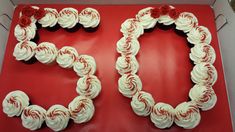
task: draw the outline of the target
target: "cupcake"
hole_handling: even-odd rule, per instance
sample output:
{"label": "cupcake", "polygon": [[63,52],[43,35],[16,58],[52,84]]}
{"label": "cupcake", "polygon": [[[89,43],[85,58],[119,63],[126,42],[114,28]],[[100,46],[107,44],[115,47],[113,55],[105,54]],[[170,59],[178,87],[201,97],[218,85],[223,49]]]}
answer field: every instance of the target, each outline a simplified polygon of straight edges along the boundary
{"label": "cupcake", "polygon": [[54,105],[52,106],[47,110],[46,115],[46,125],[54,131],[59,131],[64,130],[67,126],[70,118],[70,114],[68,109],[61,105]]}
{"label": "cupcake", "polygon": [[82,77],[87,75],[91,75],[95,73],[96,69],[96,64],[95,60],[92,56],[84,55],[80,55],[76,61],[73,66],[74,71],[76,72],[78,76]]}
{"label": "cupcake", "polygon": [[58,52],[57,59],[56,57],[56,62],[63,68],[72,68],[74,64],[78,57],[78,54],[75,48],[69,46],[65,46],[61,48]]}
{"label": "cupcake", "polygon": [[2,103],[3,111],[8,117],[20,116],[21,112],[22,114],[23,109],[29,105],[29,98],[24,92],[17,90],[15,91],[13,91],[7,94],[7,95],[4,99]]}
{"label": "cupcake", "polygon": [[128,36],[131,37],[137,38],[141,36],[144,32],[144,28],[143,27],[140,23],[140,22],[133,18],[129,19],[128,19],[122,23],[120,31],[123,33],[123,36],[128,37]]}
{"label": "cupcake", "polygon": [[172,125],[174,121],[174,109],[171,105],[163,103],[156,103],[158,104],[154,105],[153,109],[150,115],[150,118],[151,120],[157,128],[165,129],[166,128],[170,128]]}
{"label": "cupcake", "polygon": [[183,33],[187,33],[189,32],[194,28],[198,26],[198,21],[195,15],[189,12],[182,12],[181,14],[180,12],[178,19],[175,21],[176,29],[185,32]]}
{"label": "cupcake", "polygon": [[23,7],[20,13],[20,18],[22,16],[26,16],[30,18],[33,23],[36,23],[37,21],[37,20],[34,16],[36,12],[39,8],[40,7],[35,6],[27,5]]}
{"label": "cupcake", "polygon": [[139,53],[140,46],[139,42],[136,38],[126,37],[122,37],[117,43],[117,52],[124,56],[131,55],[135,55],[133,56],[137,55],[138,51]]}
{"label": "cupcake", "polygon": [[195,64],[197,64],[205,62],[213,64],[215,62],[216,56],[215,51],[213,47],[207,44],[202,43],[202,44],[195,45],[192,49],[191,47],[191,52],[189,56],[190,58],[194,63]]}
{"label": "cupcake", "polygon": [[58,29],[59,29],[58,20],[59,14],[56,9],[50,8],[46,8],[44,9],[45,11],[45,16],[38,20],[38,23],[42,25],[41,26],[49,30],[50,31],[54,31]]}
{"label": "cupcake", "polygon": [[208,63],[201,63],[199,64],[198,64],[194,66],[192,71],[191,72],[191,77],[192,81],[196,84],[203,85],[208,85],[213,86],[217,79],[217,72],[215,68],[212,64]]}
{"label": "cupcake", "polygon": [[167,5],[164,5],[159,8],[160,10],[160,14],[161,14],[159,18],[158,22],[164,25],[164,26],[168,26],[174,23],[175,23],[176,19],[177,19],[179,14],[178,13],[175,8],[175,7]]}
{"label": "cupcake", "polygon": [[131,74],[125,74],[120,77],[118,81],[118,88],[120,93],[124,96],[130,98],[134,96],[135,94],[141,90],[142,90],[142,83],[138,75],[134,74],[133,74],[129,73]]}
{"label": "cupcake", "polygon": [[184,102],[180,104],[175,108],[175,122],[177,125],[186,129],[191,129],[196,127],[200,122],[201,116],[200,117],[200,112],[198,108],[194,103],[190,102]]}
{"label": "cupcake", "polygon": [[45,17],[46,13],[47,12],[43,9],[45,8],[40,8],[37,10],[36,11],[34,15],[34,18],[37,20],[36,23],[37,28],[41,28],[41,23],[40,25],[38,21],[44,17]]}
{"label": "cupcake", "polygon": [[121,75],[131,73],[135,74],[135,72],[136,74],[139,68],[139,65],[135,57],[136,56],[121,56],[119,57],[118,58],[116,64],[116,69],[117,69],[119,74]]}
{"label": "cupcake", "polygon": [[34,57],[35,53],[34,49],[37,47],[36,43],[29,41],[22,41],[18,43],[17,43],[14,49],[13,55],[16,59],[16,60],[24,62],[27,64],[31,64],[35,62],[36,62],[36,58]]}
{"label": "cupcake", "polygon": [[86,8],[82,10],[79,15],[79,22],[82,26],[83,24],[84,29],[89,32],[91,32],[96,31],[99,25],[100,21],[100,16],[99,12],[95,9],[91,8]]}
{"label": "cupcake", "polygon": [[145,8],[139,11],[137,15],[136,14],[136,19],[138,20],[145,30],[146,31],[150,31],[152,28],[153,30],[158,20],[159,15],[160,17],[160,12],[158,8],[148,7],[146,8]]}
{"label": "cupcake", "polygon": [[36,105],[31,105],[27,107],[23,110],[23,111],[21,115],[22,125],[26,128],[32,131],[41,128],[42,125],[45,119],[46,115],[46,110],[40,106]]}
{"label": "cupcake", "polygon": [[77,81],[77,85],[76,90],[79,95],[85,96],[91,99],[92,99],[96,98],[99,94],[101,90],[101,83],[97,77],[93,75],[87,75],[89,76],[85,76],[81,78]]}
{"label": "cupcake", "polygon": [[20,17],[19,21],[14,30],[14,35],[18,41],[31,40],[35,38],[36,34],[36,32],[37,28],[35,24],[31,22],[30,18],[26,16],[21,16],[23,17]]}
{"label": "cupcake", "polygon": [[132,97],[131,106],[135,114],[139,115],[140,116],[146,116],[150,115],[151,112],[155,102],[154,101],[154,100],[151,94],[148,93],[143,91],[141,91],[137,93]]}
{"label": "cupcake", "polygon": [[70,103],[68,107],[70,112],[71,118],[75,123],[80,123],[78,124],[88,122],[93,117],[95,110],[95,108],[91,99],[88,98],[83,96],[78,96],[71,102]]}
{"label": "cupcake", "polygon": [[72,32],[77,31],[79,28],[80,27],[78,23],[79,22],[78,11],[76,9],[72,8],[66,8],[62,9],[59,13],[59,15],[58,22],[61,27],[67,29],[67,31]]}
{"label": "cupcake", "polygon": [[195,28],[194,28],[187,34],[187,38],[188,42],[194,45],[199,44],[205,43],[210,44],[212,39],[212,37],[210,31],[208,30],[209,29],[203,26],[199,26]]}
{"label": "cupcake", "polygon": [[38,61],[44,64],[50,64],[54,62],[57,56],[57,51],[58,53],[57,49],[53,43],[45,42],[43,42],[39,44],[35,49],[35,56]]}
{"label": "cupcake", "polygon": [[192,101],[196,103],[198,107],[202,109],[204,111],[212,109],[215,105],[217,101],[217,97],[214,91],[211,86],[198,85],[194,85],[194,87],[190,89],[189,96]]}

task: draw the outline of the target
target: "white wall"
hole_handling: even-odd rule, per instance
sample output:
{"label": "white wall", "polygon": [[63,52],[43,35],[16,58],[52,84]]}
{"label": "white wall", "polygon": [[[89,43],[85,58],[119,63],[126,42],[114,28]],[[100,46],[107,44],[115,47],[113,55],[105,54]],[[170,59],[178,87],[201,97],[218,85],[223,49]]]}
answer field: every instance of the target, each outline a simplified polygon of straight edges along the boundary
{"label": "white wall", "polygon": [[233,126],[235,126],[235,14],[232,10],[227,1],[228,0],[217,0],[214,6],[215,15],[217,16],[219,14],[223,14],[227,20],[228,24],[227,24],[220,30],[218,32],[220,44],[220,46],[222,54],[223,63],[225,72],[225,76],[226,80],[227,88],[228,93],[230,102],[231,113],[233,117]]}
{"label": "white wall", "polygon": [[14,7],[10,1],[8,0],[0,0],[0,22],[2,25],[2,26],[0,25],[0,41],[1,39],[0,44],[0,73],[1,71],[2,63],[5,51],[6,44],[8,36],[8,32],[5,28],[9,29],[11,21],[6,15],[2,15],[4,14],[8,14],[7,15],[12,18],[13,13],[14,9]]}

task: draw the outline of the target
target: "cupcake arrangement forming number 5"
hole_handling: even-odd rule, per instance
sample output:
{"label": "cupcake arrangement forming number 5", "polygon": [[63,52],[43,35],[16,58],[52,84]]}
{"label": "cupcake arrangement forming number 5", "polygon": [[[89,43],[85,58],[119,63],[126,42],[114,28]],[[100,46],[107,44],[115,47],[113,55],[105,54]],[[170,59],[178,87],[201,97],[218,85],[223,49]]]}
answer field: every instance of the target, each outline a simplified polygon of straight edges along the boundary
{"label": "cupcake arrangement forming number 5", "polygon": [[[211,35],[208,29],[203,26],[199,26],[197,18],[191,13],[187,12],[183,12],[179,14],[173,6],[164,5],[159,8],[149,7],[143,9],[139,11],[135,18],[127,19],[121,26],[121,31],[124,37],[117,42],[117,52],[121,54],[116,63],[116,69],[121,76],[118,82],[120,93],[124,96],[132,99],[131,106],[135,114],[142,116],[150,116],[150,118],[156,127],[161,129],[170,128],[174,121],[177,125],[186,129],[191,129],[195,127],[199,124],[201,118],[199,109],[205,111],[213,108],[217,101],[217,97],[212,87],[217,79],[217,72],[215,68],[212,64],[214,63],[216,57],[213,47],[209,45],[211,41]],[[179,30],[187,34],[187,39],[190,44],[194,45],[189,56],[195,65],[191,73],[191,79],[195,84],[189,93],[190,101],[184,102],[180,104],[175,108],[168,104],[161,102],[156,103],[150,93],[142,91],[142,82],[138,75],[136,75],[139,65],[135,57],[139,50],[140,46],[138,39],[144,32],[144,30],[154,29],[157,22],[166,26],[175,24],[177,30]]]}
{"label": "cupcake arrangement forming number 5", "polygon": [[77,82],[76,90],[79,95],[71,101],[67,108],[57,104],[50,107],[47,111],[43,108],[37,105],[29,105],[29,97],[23,92],[18,90],[10,92],[5,98],[2,103],[4,113],[5,113],[10,117],[21,116],[23,126],[28,129],[33,130],[39,129],[45,120],[48,127],[55,131],[59,131],[66,128],[70,118],[76,123],[83,123],[89,121],[93,117],[95,109],[92,99],[98,96],[101,90],[101,83],[98,78],[94,75],[96,70],[96,63],[93,57],[86,55],[79,55],[74,47],[65,46],[58,50],[55,45],[49,42],[43,42],[38,45],[32,41],[35,36],[37,28],[36,23],[45,28],[54,28],[58,23],[61,27],[70,29],[74,27],[79,23],[83,25],[85,29],[93,28],[97,28],[100,22],[100,15],[94,8],[85,8],[79,15],[77,10],[73,8],[65,8],[58,13],[56,9],[48,8],[41,8],[34,6],[25,6],[21,11],[18,25],[15,28],[15,36],[19,43],[15,46],[13,55],[15,56],[16,60],[31,63],[34,59],[44,64],[49,64],[56,62],[63,68],[73,68],[74,70],[80,78]]}

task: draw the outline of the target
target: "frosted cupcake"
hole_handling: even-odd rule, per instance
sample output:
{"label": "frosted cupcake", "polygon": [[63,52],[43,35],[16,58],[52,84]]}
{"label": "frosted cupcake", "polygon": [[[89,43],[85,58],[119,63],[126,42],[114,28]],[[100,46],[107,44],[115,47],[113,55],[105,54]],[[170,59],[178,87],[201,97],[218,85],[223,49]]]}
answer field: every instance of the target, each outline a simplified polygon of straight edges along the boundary
{"label": "frosted cupcake", "polygon": [[132,97],[131,106],[135,114],[136,114],[140,116],[148,116],[151,112],[155,102],[154,101],[154,100],[151,94],[148,93],[143,91],[141,91],[137,93]]}
{"label": "frosted cupcake", "polygon": [[59,15],[58,22],[61,27],[67,29],[67,31],[73,32],[77,30],[79,27],[78,21],[79,23],[78,11],[76,9],[72,8],[65,8],[63,9],[59,12]]}
{"label": "frosted cupcake", "polygon": [[100,16],[99,12],[95,9],[91,8],[86,8],[82,10],[79,15],[79,22],[82,26],[83,24],[84,29],[89,32],[91,32],[96,31],[99,25],[100,21]]}
{"label": "frosted cupcake", "polygon": [[175,8],[175,7],[167,5],[164,5],[159,8],[161,13],[160,17],[159,18],[158,22],[166,26],[168,26],[174,23],[175,23],[176,19],[177,19],[179,14],[178,13]]}
{"label": "frosted cupcake", "polygon": [[61,105],[54,105],[52,106],[47,110],[46,115],[46,122],[47,126],[53,130],[54,131],[59,131],[64,130],[67,126],[70,118],[70,114],[68,109]]}
{"label": "frosted cupcake", "polygon": [[155,26],[157,22],[160,15],[160,10],[158,8],[148,7],[146,8],[145,8],[139,11],[137,15],[136,14],[136,19],[138,20],[145,30],[146,31],[150,31],[150,29],[154,29]]}
{"label": "frosted cupcake", "polygon": [[34,57],[35,53],[35,50],[33,50],[37,47],[36,43],[29,41],[20,41],[22,42],[17,43],[14,49],[13,56],[17,59],[15,60],[21,61],[27,64],[32,64],[32,63],[36,62],[36,58]]}
{"label": "frosted cupcake", "polygon": [[171,105],[163,103],[157,103],[153,108],[152,113],[151,111],[150,118],[151,120],[157,128],[161,128],[162,129],[171,127],[171,125],[172,125],[174,121],[174,117],[175,113],[174,114],[174,109]]}
{"label": "frosted cupcake", "polygon": [[76,61],[73,66],[74,71],[76,72],[78,76],[83,77],[81,76],[91,75],[95,73],[96,69],[96,64],[95,60],[92,56],[84,55],[80,55]]}
{"label": "frosted cupcake", "polygon": [[131,55],[135,55],[133,56],[137,55],[138,51],[139,53],[140,46],[139,42],[136,38],[126,37],[122,37],[117,43],[117,52],[124,56]]}
{"label": "frosted cupcake", "polygon": [[41,107],[42,106],[35,105],[31,105],[27,107],[26,107],[23,111],[21,115],[22,125],[26,128],[32,131],[41,128],[42,125],[45,119],[46,115],[46,110]]}
{"label": "frosted cupcake", "polygon": [[50,64],[54,62],[57,56],[57,51],[58,53],[57,49],[53,43],[45,42],[43,42],[39,44],[35,49],[35,54],[36,52],[35,56],[38,61],[44,64]]}
{"label": "frosted cupcake", "polygon": [[130,97],[132,97],[138,92],[141,90],[142,90],[142,83],[138,75],[134,74],[125,74],[121,76],[118,81],[118,88],[120,93],[126,97],[132,98]]}
{"label": "frosted cupcake", "polygon": [[176,28],[177,29],[184,32],[185,33],[187,33],[191,31],[192,29],[197,27],[198,25],[198,21],[195,15],[189,12],[184,12],[180,13],[180,14],[178,18],[175,22]]}
{"label": "frosted cupcake", "polygon": [[20,116],[21,112],[22,114],[23,109],[29,105],[29,98],[24,92],[17,90],[15,91],[13,91],[7,94],[7,95],[4,99],[2,103],[3,111],[8,117]]}
{"label": "frosted cupcake", "polygon": [[116,64],[116,68],[118,71],[120,75],[131,73],[135,74],[135,72],[136,74],[139,68],[139,65],[135,57],[136,56],[121,56],[119,57],[118,58]]}
{"label": "frosted cupcake", "polygon": [[203,26],[199,26],[197,27],[192,29],[187,35],[188,36],[187,38],[188,42],[194,45],[205,43],[210,44],[212,39],[212,37],[210,31],[208,30],[209,29]]}
{"label": "frosted cupcake", "polygon": [[18,41],[30,40],[34,39],[36,35],[36,31],[37,27],[36,27],[35,23],[32,23],[29,17],[25,16],[21,16],[23,17],[20,17],[19,21],[14,30],[14,35]]}
{"label": "frosted cupcake", "polygon": [[57,59],[56,57],[56,62],[63,68],[72,68],[74,64],[78,57],[78,54],[75,48],[69,46],[65,46],[61,48],[58,52]]}
{"label": "frosted cupcake", "polygon": [[83,96],[79,96],[77,97],[71,102],[70,103],[68,107],[70,112],[71,118],[75,123],[83,123],[87,122],[91,120],[94,114],[95,110],[95,108],[91,99],[88,98]]}
{"label": "frosted cupcake", "polygon": [[216,56],[215,51],[213,47],[207,44],[202,43],[202,44],[195,45],[192,49],[191,47],[191,52],[189,56],[190,58],[194,63],[195,64],[197,64],[205,62],[213,64],[215,62]]}
{"label": "frosted cupcake", "polygon": [[200,122],[201,116],[200,117],[200,112],[198,108],[195,103],[189,102],[184,102],[180,104],[175,108],[175,122],[177,125],[186,129],[191,129],[196,127]]}
{"label": "frosted cupcake", "polygon": [[210,85],[210,86],[214,85],[214,84],[217,80],[217,72],[215,68],[212,64],[208,63],[201,63],[199,64],[198,64],[194,66],[192,71],[191,72],[191,79],[195,84],[204,85]]}
{"label": "frosted cupcake", "polygon": [[79,95],[82,95],[87,97],[91,99],[92,99],[96,98],[99,94],[101,90],[101,83],[97,77],[93,75],[87,75],[89,76],[85,76],[81,78],[77,81],[77,85],[76,90]]}
{"label": "frosted cupcake", "polygon": [[120,31],[123,33],[123,36],[128,37],[128,36],[136,38],[140,37],[144,32],[144,28],[143,27],[140,23],[140,22],[133,18],[129,19],[128,19],[122,23]]}
{"label": "frosted cupcake", "polygon": [[199,108],[200,108],[204,111],[212,109],[215,105],[217,101],[217,97],[214,91],[211,86],[198,85],[194,85],[193,89],[192,87],[189,93],[189,96],[193,102],[195,102]]}
{"label": "frosted cupcake", "polygon": [[38,23],[41,24],[42,27],[46,28],[51,31],[55,31],[55,30],[59,29],[59,25],[57,24],[58,20],[59,14],[56,9],[50,8],[46,8],[44,9],[45,11],[45,16],[38,20]]}

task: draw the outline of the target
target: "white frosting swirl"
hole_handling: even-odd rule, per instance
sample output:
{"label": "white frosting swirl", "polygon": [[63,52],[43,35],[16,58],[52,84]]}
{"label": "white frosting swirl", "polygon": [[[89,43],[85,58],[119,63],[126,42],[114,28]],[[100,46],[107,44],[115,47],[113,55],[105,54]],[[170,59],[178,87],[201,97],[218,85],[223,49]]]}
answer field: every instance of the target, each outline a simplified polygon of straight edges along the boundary
{"label": "white frosting swirl", "polygon": [[34,49],[36,48],[37,44],[31,41],[22,41],[18,43],[17,43],[14,49],[13,55],[16,59],[16,60],[20,61],[22,60],[27,61],[31,59],[35,54],[35,53]]}
{"label": "white frosting swirl", "polygon": [[211,88],[213,87],[208,86],[198,85],[194,85],[193,89],[192,87],[189,93],[189,98],[190,96],[191,100],[195,102],[199,108],[200,108],[204,111],[212,109],[215,105],[217,101],[217,97],[213,89]]}
{"label": "white frosting swirl", "polygon": [[21,115],[22,125],[26,128],[32,130],[36,130],[40,128],[41,128],[41,126],[45,119],[46,115],[46,110],[41,107],[42,106],[35,105],[31,105],[27,107],[23,110],[23,111]]}
{"label": "white frosting swirl", "polygon": [[79,19],[80,19],[79,23],[81,24],[86,28],[94,28],[98,26],[100,22],[100,15],[96,9],[90,8],[87,8],[83,9],[79,15]]}
{"label": "white frosting swirl", "polygon": [[129,19],[128,19],[122,23],[121,28],[121,30],[120,30],[123,34],[123,36],[130,36],[136,38],[137,38],[144,33],[144,29],[142,25],[137,20],[133,18]]}
{"label": "white frosting swirl", "polygon": [[121,54],[126,56],[127,55],[136,55],[138,52],[140,48],[140,46],[139,42],[136,38],[126,37],[122,37],[117,43],[117,52]]}
{"label": "white frosting swirl", "polygon": [[8,117],[18,116],[22,113],[23,109],[29,105],[29,99],[27,95],[23,92],[18,90],[14,91],[13,91],[7,94],[7,95],[4,99],[2,103],[3,111],[4,113],[8,115]]}
{"label": "white frosting swirl", "polygon": [[143,91],[139,91],[141,92],[138,92],[132,97],[131,106],[133,110],[137,115],[142,116],[147,116],[152,112],[152,108],[154,105],[154,100],[151,94],[148,93]]}
{"label": "white frosting swirl", "polygon": [[69,68],[73,67],[74,63],[77,59],[78,58],[78,54],[75,48],[69,46],[65,46],[61,48],[58,52],[58,54],[56,60],[59,65],[64,68]]}
{"label": "white frosting swirl", "polygon": [[95,110],[92,100],[84,96],[77,96],[69,105],[68,107],[71,115],[71,120],[72,118],[75,123],[82,123],[87,122],[93,117]]}
{"label": "white frosting swirl", "polygon": [[137,73],[138,69],[139,69],[139,65],[135,57],[136,56],[122,56],[118,57],[116,64],[116,68],[118,71],[120,75],[126,74],[129,73],[133,73],[133,74]]}
{"label": "white frosting swirl", "polygon": [[37,30],[35,23],[31,23],[29,26],[25,27],[21,27],[18,23],[18,26],[17,24],[14,30],[14,35],[18,41],[30,40],[34,38],[36,34],[36,28]]}
{"label": "white frosting swirl", "polygon": [[161,15],[159,18],[158,22],[163,24],[166,25],[170,25],[174,23],[175,21],[176,20],[172,18],[168,15]]}
{"label": "white frosting swirl", "polygon": [[39,20],[38,19],[38,24],[39,22],[42,26],[43,27],[53,27],[57,24],[59,15],[56,9],[50,8],[44,8],[44,9],[46,12],[45,16]]}
{"label": "white frosting swirl", "polygon": [[141,90],[142,90],[142,83],[139,77],[135,74],[124,74],[120,79],[119,77],[118,84],[119,92],[123,94],[125,97],[129,97],[130,98],[135,95],[135,94]]}
{"label": "white frosting swirl", "polygon": [[213,64],[215,62],[216,56],[215,51],[213,47],[207,44],[201,44],[199,45],[200,44],[196,45],[192,48],[191,49],[190,58],[193,62],[194,60],[194,64],[202,63],[203,62],[207,62]]}
{"label": "white frosting swirl", "polygon": [[210,44],[210,43],[212,39],[212,37],[210,31],[208,30],[209,29],[203,26],[199,26],[197,27],[192,29],[187,35],[188,36],[187,38],[188,42],[190,42],[192,44],[198,44],[205,43]]}
{"label": "white frosting swirl", "polygon": [[171,105],[163,103],[157,103],[153,108],[153,110],[150,115],[150,118],[152,122],[153,122],[155,126],[162,129],[171,127],[172,123],[173,125],[174,119],[174,109]]}
{"label": "white frosting swirl", "polygon": [[152,7],[148,7],[146,8],[145,8],[141,10],[140,10],[136,16],[136,18],[140,23],[143,27],[145,29],[149,29],[155,27],[156,23],[157,23],[158,19],[153,18],[151,15],[151,10],[155,9]]}
{"label": "white frosting swirl", "polygon": [[58,52],[57,49],[53,43],[45,42],[40,43],[35,49],[35,53],[36,52],[35,56],[39,62],[40,61],[42,63],[47,64],[51,63],[56,59],[57,53]]}
{"label": "white frosting swirl", "polygon": [[70,118],[70,114],[68,109],[61,105],[55,105],[51,106],[47,111],[46,116],[46,122],[47,126],[53,130],[54,131],[60,131],[66,128]]}
{"label": "white frosting swirl", "polygon": [[191,129],[196,127],[199,123],[201,118],[199,109],[198,108],[195,103],[189,102],[184,102],[180,104],[175,108],[175,122],[177,125],[186,129]]}
{"label": "white frosting swirl", "polygon": [[180,14],[177,20],[175,21],[176,29],[183,31],[185,33],[189,32],[194,28],[198,26],[198,21],[196,17],[197,16],[193,16],[195,15],[189,12],[184,12],[180,13]]}
{"label": "white frosting swirl", "polygon": [[78,12],[76,9],[72,8],[65,8],[59,12],[59,15],[58,22],[61,27],[70,29],[74,27],[78,22],[79,21]]}
{"label": "white frosting swirl", "polygon": [[87,75],[89,76],[85,76],[81,78],[77,81],[77,85],[76,90],[78,94],[85,96],[92,99],[96,97],[97,97],[101,90],[101,83],[97,77],[93,75]]}
{"label": "white frosting swirl", "polygon": [[92,56],[84,55],[80,55],[75,63],[74,63],[73,67],[74,71],[78,74],[77,75],[81,77],[87,75],[91,75],[95,73],[96,69],[96,64],[95,60]]}
{"label": "white frosting swirl", "polygon": [[191,72],[191,78],[194,83],[202,85],[214,85],[215,81],[216,83],[217,77],[217,72],[215,68],[212,64],[208,63],[201,63],[196,65],[195,65],[192,71]]}

